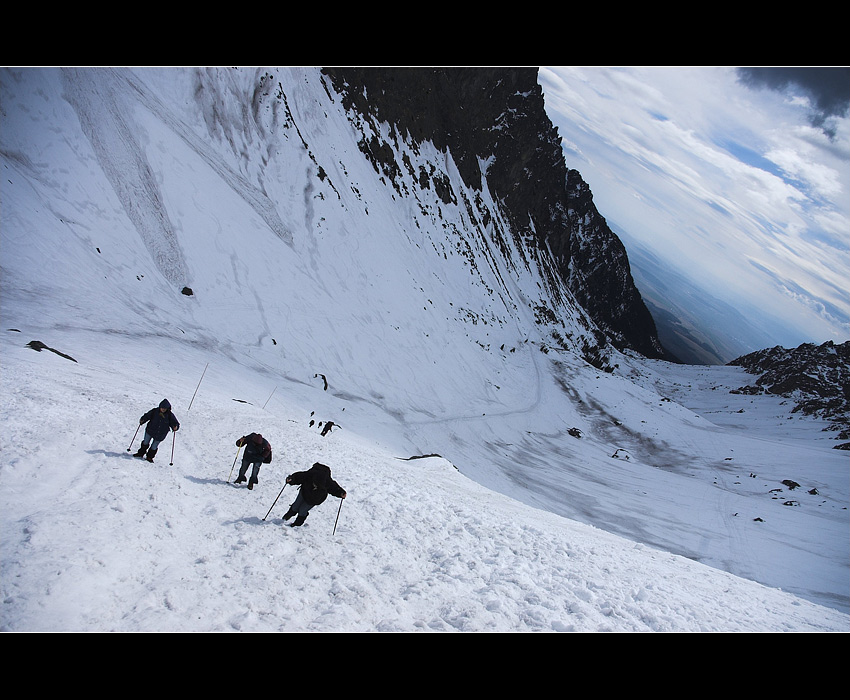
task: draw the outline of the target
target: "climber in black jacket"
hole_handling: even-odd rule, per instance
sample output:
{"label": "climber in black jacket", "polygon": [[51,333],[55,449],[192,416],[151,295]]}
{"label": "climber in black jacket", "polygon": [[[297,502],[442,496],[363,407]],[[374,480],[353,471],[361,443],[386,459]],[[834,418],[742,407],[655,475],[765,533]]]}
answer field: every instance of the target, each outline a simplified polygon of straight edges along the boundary
{"label": "climber in black jacket", "polygon": [[346,492],[332,477],[330,467],[317,462],[308,470],[294,473],[286,478],[286,484],[300,485],[298,495],[283,518],[284,522],[295,515],[298,515],[292,526],[299,526],[303,524],[311,508],[324,502],[329,494],[341,499],[346,499]]}

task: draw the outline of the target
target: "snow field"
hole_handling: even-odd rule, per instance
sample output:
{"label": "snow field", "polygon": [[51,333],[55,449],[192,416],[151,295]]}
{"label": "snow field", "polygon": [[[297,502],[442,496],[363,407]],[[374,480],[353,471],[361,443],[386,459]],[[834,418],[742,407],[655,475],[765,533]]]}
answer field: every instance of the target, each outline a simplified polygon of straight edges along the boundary
{"label": "snow field", "polygon": [[[146,343],[144,354],[134,357],[126,340],[77,335],[75,345],[86,347],[77,364],[43,350],[40,354],[10,341],[4,337],[3,411],[7,426],[3,438],[3,630],[8,631],[376,631],[380,632],[627,631],[801,631],[846,629],[847,616],[778,591],[527,506],[475,484],[442,458],[405,459],[367,437],[339,428],[324,438],[309,423],[310,394],[325,399],[320,388],[274,388],[267,378],[215,358],[205,373],[201,354],[171,344]],[[182,427],[174,439],[174,467],[169,466],[171,441],[163,441],[154,464],[133,458],[127,450],[138,417],[164,393],[135,381],[155,359],[169,357],[159,369]],[[314,461],[327,463],[350,496],[342,503],[332,497],[314,510],[300,530],[283,525],[281,517],[296,493],[288,486],[264,521],[289,472],[306,468]],[[239,435],[258,429],[273,443],[274,462],[261,468],[260,482],[253,491],[229,483]],[[120,363],[122,374],[107,369]]]}

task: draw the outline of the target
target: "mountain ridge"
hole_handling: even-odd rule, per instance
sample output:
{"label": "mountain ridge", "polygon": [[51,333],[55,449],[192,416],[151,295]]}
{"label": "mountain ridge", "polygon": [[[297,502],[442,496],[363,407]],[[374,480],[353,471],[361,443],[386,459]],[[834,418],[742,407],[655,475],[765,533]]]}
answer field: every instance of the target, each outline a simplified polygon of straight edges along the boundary
{"label": "mountain ridge", "polygon": [[[338,92],[344,96],[343,105],[365,118],[386,121],[417,143],[427,140],[456,158],[460,176],[469,187],[480,192],[486,172],[486,185],[502,208],[518,250],[548,251],[554,259],[554,268],[545,272],[564,281],[579,303],[618,350],[629,347],[649,357],[665,357],[652,318],[634,284],[623,245],[594,206],[590,189],[577,171],[566,167],[558,133],[545,111],[542,91],[535,68],[480,69],[444,68],[324,68]],[[403,168],[377,138],[361,140],[361,149],[387,172],[398,172]],[[506,232],[492,229],[497,245]]]}

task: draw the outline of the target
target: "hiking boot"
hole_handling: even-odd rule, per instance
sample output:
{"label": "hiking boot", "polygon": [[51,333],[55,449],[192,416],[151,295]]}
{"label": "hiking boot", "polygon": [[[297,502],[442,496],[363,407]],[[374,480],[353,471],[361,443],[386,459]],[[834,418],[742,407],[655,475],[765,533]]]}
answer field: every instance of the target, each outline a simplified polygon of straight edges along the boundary
{"label": "hiking boot", "polygon": [[154,459],[155,456],[158,450],[156,449],[149,449],[145,458],[148,462],[153,463]]}
{"label": "hiking boot", "polygon": [[253,487],[256,482],[257,484],[257,481],[253,478],[249,480],[247,488],[250,490],[253,490]]}
{"label": "hiking boot", "polygon": [[143,443],[142,444],[139,450],[132,456],[140,458],[144,457],[147,450],[149,446]]}
{"label": "hiking boot", "polygon": [[283,520],[286,521],[288,520],[296,514],[296,511],[295,511],[291,509],[283,516]]}
{"label": "hiking boot", "polygon": [[292,527],[301,526],[305,521],[307,516],[305,515],[298,515],[298,516],[295,520],[292,525]]}
{"label": "hiking boot", "polygon": [[245,482],[246,481],[246,477],[244,475],[240,475],[235,481],[234,483],[236,484],[240,484]]}

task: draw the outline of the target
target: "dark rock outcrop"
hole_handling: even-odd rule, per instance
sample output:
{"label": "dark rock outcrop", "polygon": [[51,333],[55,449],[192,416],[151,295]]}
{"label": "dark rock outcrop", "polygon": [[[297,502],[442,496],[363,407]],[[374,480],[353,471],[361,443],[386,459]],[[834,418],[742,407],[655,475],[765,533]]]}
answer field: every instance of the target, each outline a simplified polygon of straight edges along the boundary
{"label": "dark rock outcrop", "polygon": [[[785,397],[794,401],[793,412],[820,416],[830,422],[827,430],[835,431],[839,440],[850,440],[850,341],[839,344],[829,341],[821,345],[803,344],[790,350],[779,346],[750,353],[734,360],[727,364],[742,367],[752,374],[759,375],[752,384],[738,389],[733,393],[754,394],[768,393]],[[835,446],[839,449],[850,449],[850,442]]]}
{"label": "dark rock outcrop", "polygon": [[72,361],[77,363],[77,360],[70,356],[53,348],[48,346],[40,341],[34,340],[27,343],[27,347],[28,347],[40,353],[43,350],[47,350],[56,354],[64,358]]}

